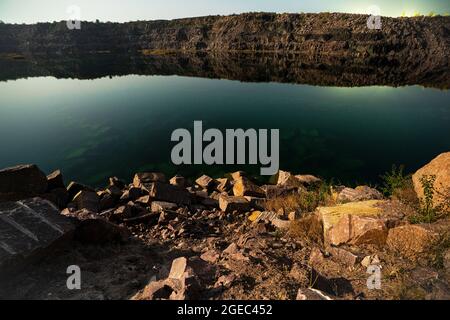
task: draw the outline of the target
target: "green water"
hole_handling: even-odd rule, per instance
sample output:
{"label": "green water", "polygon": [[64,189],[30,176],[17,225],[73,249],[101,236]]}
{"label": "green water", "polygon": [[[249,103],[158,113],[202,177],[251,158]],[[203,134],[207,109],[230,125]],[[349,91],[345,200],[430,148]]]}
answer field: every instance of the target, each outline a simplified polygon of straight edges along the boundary
{"label": "green water", "polygon": [[0,83],[0,168],[22,163],[37,163],[46,173],[61,168],[66,180],[75,180],[94,185],[105,185],[107,177],[114,175],[129,180],[136,171],[161,171],[169,175],[177,173],[193,177],[205,173],[217,176],[240,168],[257,174],[260,166],[191,166],[177,167],[171,164],[170,153],[174,143],[170,142],[170,134],[177,128],[193,129],[193,120],[202,120],[204,128],[252,128],[280,129],[280,168],[298,173],[308,173],[346,183],[366,182],[374,184],[378,182],[379,175],[390,169],[393,164],[404,164],[407,171],[414,171],[440,153],[450,150],[450,96],[448,91],[411,86],[398,88],[378,87],[343,88],[271,83],[243,83],[238,81],[205,79],[174,76],[125,76],[92,80],[59,80],[49,77],[24,79]]}

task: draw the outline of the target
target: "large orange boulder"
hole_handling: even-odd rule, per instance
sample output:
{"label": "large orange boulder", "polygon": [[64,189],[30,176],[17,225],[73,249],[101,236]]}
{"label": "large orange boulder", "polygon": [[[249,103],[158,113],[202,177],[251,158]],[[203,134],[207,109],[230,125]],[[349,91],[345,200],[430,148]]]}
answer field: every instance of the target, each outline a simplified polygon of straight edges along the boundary
{"label": "large orange boulder", "polygon": [[444,201],[450,197],[450,152],[448,152],[440,155],[433,160],[415,173],[412,178],[414,184],[414,188],[420,200],[424,198],[424,192],[423,187],[421,182],[421,178],[425,176],[435,176],[436,178],[434,186],[435,190],[435,194],[433,200],[433,205],[436,206],[443,204]]}

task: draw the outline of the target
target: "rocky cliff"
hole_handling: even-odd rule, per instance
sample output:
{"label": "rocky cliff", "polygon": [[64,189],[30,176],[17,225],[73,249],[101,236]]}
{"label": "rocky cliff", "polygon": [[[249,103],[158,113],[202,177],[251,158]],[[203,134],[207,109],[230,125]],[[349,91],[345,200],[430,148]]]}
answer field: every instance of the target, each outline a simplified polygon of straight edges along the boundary
{"label": "rocky cliff", "polygon": [[0,54],[19,54],[23,55],[50,54],[76,54],[98,52],[133,52],[162,53],[171,51],[252,52],[299,54],[318,60],[332,57],[340,61],[348,60],[380,66],[395,66],[405,64],[417,74],[446,74],[449,68],[450,26],[450,17],[382,18],[382,30],[370,30],[367,26],[368,16],[360,15],[331,13],[313,14],[290,14],[251,13],[231,16],[214,16],[164,21],[151,21],[123,23],[96,23],[82,22],[81,30],[69,30],[65,22],[28,25],[0,24]]}

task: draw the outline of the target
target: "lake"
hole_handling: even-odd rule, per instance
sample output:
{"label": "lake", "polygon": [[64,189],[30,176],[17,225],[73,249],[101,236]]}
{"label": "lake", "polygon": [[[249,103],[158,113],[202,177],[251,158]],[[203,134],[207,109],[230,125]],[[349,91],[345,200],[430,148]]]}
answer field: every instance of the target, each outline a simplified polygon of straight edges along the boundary
{"label": "lake", "polygon": [[192,178],[205,173],[218,177],[227,172],[242,169],[257,175],[261,166],[188,166],[178,167],[171,164],[170,155],[173,144],[170,140],[171,132],[178,128],[192,129],[194,120],[202,120],[204,128],[280,129],[280,168],[298,173],[315,175],[338,182],[350,184],[363,183],[378,184],[380,175],[389,170],[393,164],[405,164],[407,172],[413,172],[442,152],[450,151],[450,96],[448,90],[422,87],[417,85],[397,87],[371,85],[353,87],[267,82],[262,77],[256,82],[172,75],[129,75],[83,79],[79,75],[59,79],[42,73],[25,79],[26,73],[15,80],[4,79],[0,84],[0,168],[23,163],[34,163],[47,173],[61,168],[67,182],[73,180],[97,186],[105,184],[109,176],[117,176],[129,181],[134,173],[140,171],[160,171],[169,176],[178,173]]}

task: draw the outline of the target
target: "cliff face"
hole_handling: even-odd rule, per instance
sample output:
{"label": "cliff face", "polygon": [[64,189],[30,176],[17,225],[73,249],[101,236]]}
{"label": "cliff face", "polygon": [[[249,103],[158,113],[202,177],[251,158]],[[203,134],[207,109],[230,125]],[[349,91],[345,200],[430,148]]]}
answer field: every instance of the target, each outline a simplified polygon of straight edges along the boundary
{"label": "cliff face", "polygon": [[382,30],[370,30],[367,26],[367,16],[347,14],[287,14],[251,13],[231,16],[214,16],[166,21],[131,22],[122,24],[116,23],[93,23],[83,22],[81,30],[69,30],[65,22],[30,25],[0,25],[0,53],[18,53],[26,56],[40,54],[79,54],[106,51],[120,53],[126,53],[142,51],[174,51],[243,52],[296,53],[318,61],[324,58],[336,58],[338,62],[348,60],[357,63],[385,66],[394,66],[407,63],[409,68],[419,74],[427,74],[446,73],[449,68],[450,28],[450,17],[382,18]]}

